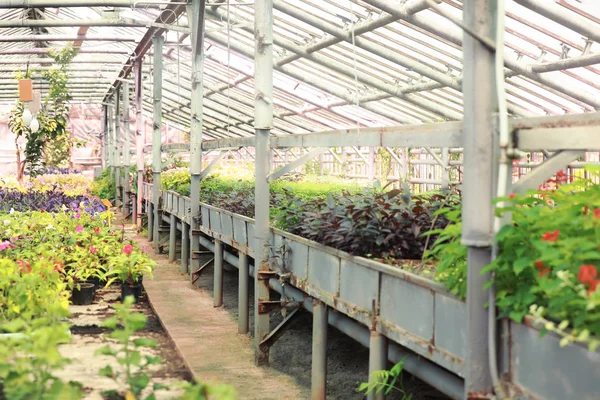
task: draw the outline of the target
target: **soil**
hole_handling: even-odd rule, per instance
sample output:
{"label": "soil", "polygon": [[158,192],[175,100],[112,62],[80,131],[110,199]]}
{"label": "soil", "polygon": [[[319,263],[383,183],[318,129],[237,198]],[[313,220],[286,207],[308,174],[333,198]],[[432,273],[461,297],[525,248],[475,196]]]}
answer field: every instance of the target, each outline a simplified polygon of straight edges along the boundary
{"label": "soil", "polygon": [[[368,368],[369,350],[345,334],[330,326],[328,332],[327,400],[342,400],[363,399],[364,395],[355,391],[359,384],[368,380]],[[302,310],[284,329],[284,333],[270,349],[270,366],[295,378],[302,387],[310,388],[311,374],[312,322],[312,313]],[[407,399],[410,394],[412,400],[448,399],[448,397],[408,373],[402,375],[402,386],[396,389],[403,390],[407,397],[398,390],[392,391],[385,399]],[[236,320],[238,316],[238,269],[225,263],[223,308]],[[196,282],[199,288],[213,294],[213,274],[212,267],[207,267]],[[250,285],[250,332],[253,332],[253,285]],[[271,328],[275,326],[284,319],[281,314],[275,312],[271,317]],[[210,259],[211,255],[202,256],[201,265]],[[272,298],[278,298],[279,294],[272,292]]]}
{"label": "soil", "polygon": [[[71,330],[72,338],[71,343],[61,346],[61,353],[72,360],[71,364],[57,374],[60,378],[81,382],[86,393],[85,399],[102,399],[101,392],[105,390],[122,390],[125,385],[116,383],[111,379],[99,376],[98,370],[107,365],[112,365],[115,370],[120,367],[109,356],[93,355],[97,349],[107,344],[117,346],[114,341],[105,336],[111,331],[101,326],[102,321],[115,313],[111,305],[120,302],[120,290],[116,287],[110,287],[106,289],[98,289],[94,303],[84,306],[70,306],[72,326]],[[136,333],[136,337],[152,338],[158,342],[158,347],[150,349],[143,348],[141,353],[160,357],[165,361],[151,369],[152,382],[159,382],[167,385],[182,381],[190,381],[192,377],[183,360],[152,310],[144,295],[133,307],[135,311],[144,313],[148,318],[146,327]],[[168,391],[160,390],[156,392],[157,399],[167,399],[172,398],[180,394],[179,390]]]}

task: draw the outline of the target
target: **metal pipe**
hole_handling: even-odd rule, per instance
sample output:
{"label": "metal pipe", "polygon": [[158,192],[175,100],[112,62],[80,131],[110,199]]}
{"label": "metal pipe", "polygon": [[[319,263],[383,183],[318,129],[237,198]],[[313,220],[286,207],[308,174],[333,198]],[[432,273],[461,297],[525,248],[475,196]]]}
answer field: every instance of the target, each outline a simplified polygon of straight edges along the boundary
{"label": "metal pipe", "polygon": [[255,149],[256,153],[255,174],[255,216],[255,230],[254,234],[256,261],[255,292],[255,325],[255,365],[264,365],[269,363],[269,346],[260,343],[270,332],[270,318],[268,306],[263,307],[270,299],[269,280],[262,275],[270,271],[269,259],[270,253],[270,223],[269,210],[270,186],[268,181],[269,169],[270,135],[273,122],[273,0],[265,0],[255,3],[255,50],[254,55],[255,65],[254,69],[255,113]]}
{"label": "metal pipe", "polygon": [[190,246],[190,237],[189,233],[190,227],[186,222],[182,221],[181,224],[182,228],[181,251],[181,260],[180,273],[187,273],[189,268]]}
{"label": "metal pipe", "polygon": [[174,262],[176,257],[176,246],[177,240],[176,242],[177,228],[177,219],[175,215],[171,213],[170,220],[169,243],[169,249],[168,258],[170,262]]}
{"label": "metal pipe", "polygon": [[[498,101],[495,80],[495,58],[493,52],[470,35],[465,35],[463,48],[464,68],[463,93],[464,103],[463,139],[464,153],[464,166],[462,202],[465,210],[477,210],[477,213],[464,212],[462,216],[463,230],[462,243],[467,246],[467,349],[465,358],[466,370],[465,390],[467,400],[489,396],[492,392],[492,384],[490,372],[487,342],[488,335],[487,312],[485,305],[488,300],[489,290],[483,287],[490,278],[490,273],[482,274],[481,269],[490,264],[493,226],[493,210],[491,206],[496,186],[497,174],[496,165],[498,144],[494,134],[494,114],[498,108]],[[496,2],[489,2],[485,0],[467,0],[464,4],[464,23],[480,36],[495,37],[496,17]]]}
{"label": "metal pipe", "polygon": [[195,255],[199,248],[199,235],[200,187],[202,164],[203,98],[204,93],[203,78],[203,55],[202,46],[204,34],[205,6],[205,0],[193,0],[191,5],[188,9],[188,13],[192,18],[187,17],[192,31],[191,39],[192,44],[191,77],[191,86],[190,157],[190,167],[191,183],[190,187],[191,209],[191,252],[192,256],[191,265],[189,269],[191,282],[193,272],[200,268],[199,260]]}
{"label": "metal pipe", "polygon": [[131,162],[131,155],[130,150],[131,136],[129,120],[130,120],[129,99],[129,83],[124,83],[123,87],[123,162],[125,175],[123,183],[122,199],[123,201],[122,209],[124,218],[126,218],[130,211],[130,200],[129,196],[130,188],[130,182],[129,177]]}
{"label": "metal pipe", "polygon": [[317,300],[313,300],[313,320],[312,343],[312,358],[311,381],[311,400],[326,400],[327,384],[327,342],[328,320],[328,306],[322,302]]}
{"label": "metal pipe", "polygon": [[49,8],[72,7],[118,7],[133,8],[138,3],[144,3],[136,0],[83,0],[85,1],[77,0],[6,0],[0,3],[0,9],[13,8]]}
{"label": "metal pipe", "polygon": [[153,242],[154,240],[154,206],[153,202],[148,201],[147,203],[148,205],[147,209],[148,223],[148,229],[147,233],[148,241]]}
{"label": "metal pipe", "polygon": [[39,34],[37,35],[0,35],[0,43],[9,42],[27,42],[72,41],[95,41],[118,42],[134,42],[137,40],[133,37],[115,36],[99,36],[77,35],[51,35]]}
{"label": "metal pipe", "polygon": [[[405,4],[406,12],[409,14],[415,14],[419,12],[427,9],[430,8],[430,4],[429,4],[428,0],[414,0],[412,1],[406,3],[408,4]],[[442,3],[442,0],[433,0],[438,4]]]}
{"label": "metal pipe", "polygon": [[107,112],[107,106],[103,104],[102,109],[102,127],[101,125],[102,133],[102,168],[103,170],[107,168],[109,164],[108,153],[109,155],[108,144],[108,135]]}
{"label": "metal pipe", "polygon": [[588,55],[558,60],[552,62],[537,64],[531,64],[530,67],[533,72],[540,73],[562,70],[574,68],[584,67],[600,63],[600,54],[592,54]]}
{"label": "metal pipe", "polygon": [[214,307],[221,307],[223,303],[223,244],[220,240],[215,240],[214,259],[214,286],[213,284],[214,296],[213,303]]}
{"label": "metal pipe", "polygon": [[[463,46],[463,37],[462,32],[454,29],[449,29],[443,25],[433,23],[430,20],[419,15],[410,15],[401,12],[397,4],[389,0],[364,0],[365,3],[369,4],[434,34],[459,46]],[[537,82],[559,91],[573,98],[600,109],[600,99],[588,93],[584,93],[567,85],[562,84],[558,81],[549,77],[546,77],[534,72],[530,67],[513,57],[505,57],[504,66],[510,69]],[[536,0],[517,0],[517,3],[531,5],[535,4],[541,7],[543,2]],[[599,42],[600,34],[593,32],[595,28],[590,30],[586,28],[585,32],[594,35]],[[574,27],[583,22],[573,18],[571,22],[575,23]],[[552,13],[553,17],[559,18],[559,16]],[[567,15],[563,11],[560,15]],[[543,8],[548,12],[548,7]],[[541,12],[541,8],[535,11]],[[584,26],[590,27],[589,23]],[[463,77],[467,75],[463,72]],[[569,18],[563,22],[566,23]],[[432,79],[445,83],[433,78]],[[357,47],[359,42],[357,39]]]}
{"label": "metal pipe", "polygon": [[161,154],[162,116],[162,59],[163,61],[162,52],[164,41],[164,37],[160,35],[153,38],[154,53],[153,78],[153,100],[154,104],[153,111],[153,123],[152,148],[153,160],[152,164],[153,174],[153,189],[154,217],[154,242],[155,250],[158,254],[159,248],[159,227],[161,224],[159,205],[159,192],[161,185],[161,171],[162,167]]}
{"label": "metal pipe", "polygon": [[121,185],[121,167],[122,163],[120,143],[121,142],[120,119],[120,91],[116,91],[114,99],[115,104],[114,111],[115,109],[114,127],[114,152],[115,162],[114,160],[115,170],[115,207],[119,207],[119,203],[120,197],[119,188]]}
{"label": "metal pipe", "polygon": [[239,255],[239,262],[238,266],[239,270],[238,307],[238,334],[247,334],[249,330],[249,268],[248,255],[240,252]]}
{"label": "metal pipe", "polygon": [[13,19],[11,20],[4,20],[0,21],[0,28],[19,28],[24,27],[29,28],[40,27],[44,28],[51,27],[145,27],[153,21],[139,21],[128,19],[62,19],[57,20],[43,19],[38,20],[26,19]]}
{"label": "metal pipe", "polygon": [[[387,337],[376,331],[371,331],[370,335],[369,352],[369,382],[371,382],[374,372],[385,370],[387,369],[388,355],[388,344]],[[367,395],[367,400],[384,400],[384,390],[382,390],[378,393],[374,390]]]}
{"label": "metal pipe", "polygon": [[552,2],[536,0],[515,0],[515,2],[562,25],[567,28],[582,35],[587,38],[600,43],[600,32],[596,24],[592,23],[588,20],[575,15]]}
{"label": "metal pipe", "polygon": [[[10,49],[0,50],[0,55],[6,55],[43,54],[48,54],[48,48],[19,48],[15,49]],[[124,54],[126,55],[130,53],[126,50],[115,49],[81,49],[77,52],[80,54]]]}
{"label": "metal pipe", "polygon": [[137,226],[138,230],[142,228],[142,219],[141,219],[143,195],[142,194],[144,179],[144,152],[145,138],[143,114],[142,91],[142,58],[135,60],[134,69],[135,98],[134,103],[136,118],[136,134],[135,138],[136,148],[137,191],[136,199],[137,201],[137,213],[135,213],[133,217]]}

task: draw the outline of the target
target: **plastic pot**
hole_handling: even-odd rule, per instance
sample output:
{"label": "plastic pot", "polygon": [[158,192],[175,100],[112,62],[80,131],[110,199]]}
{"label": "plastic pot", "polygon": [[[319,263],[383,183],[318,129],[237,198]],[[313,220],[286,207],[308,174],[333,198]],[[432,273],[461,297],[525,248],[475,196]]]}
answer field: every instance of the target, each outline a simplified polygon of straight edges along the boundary
{"label": "plastic pot", "polygon": [[72,293],[72,301],[74,305],[88,305],[92,303],[94,299],[95,293],[95,288],[94,283],[84,282],[79,284],[79,290],[77,287],[73,288]]}
{"label": "plastic pot", "polygon": [[142,294],[142,287],[140,284],[136,284],[132,285],[130,284],[125,283],[121,284],[121,299],[123,303],[125,299],[128,296],[134,296],[134,298],[136,302],[141,298]]}

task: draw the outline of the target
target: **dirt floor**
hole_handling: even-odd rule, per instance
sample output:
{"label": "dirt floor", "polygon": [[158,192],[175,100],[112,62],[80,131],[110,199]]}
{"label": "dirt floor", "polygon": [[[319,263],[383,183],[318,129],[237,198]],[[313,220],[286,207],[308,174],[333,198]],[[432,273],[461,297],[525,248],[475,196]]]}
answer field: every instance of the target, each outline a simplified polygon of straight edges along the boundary
{"label": "dirt floor", "polygon": [[[101,391],[124,388],[124,383],[118,384],[110,378],[99,376],[99,370],[107,365],[111,365],[115,371],[119,368],[118,363],[110,356],[94,355],[95,351],[108,343],[117,348],[116,342],[104,336],[111,331],[101,326],[102,321],[114,314],[113,304],[120,302],[120,289],[111,287],[98,290],[94,301],[91,305],[85,306],[70,305],[72,327],[71,331],[72,337],[71,343],[61,346],[60,350],[64,357],[71,358],[71,363],[61,371],[56,374],[63,379],[76,381],[82,383],[86,394],[85,399],[94,400],[102,399]],[[151,374],[154,382],[170,385],[180,381],[189,380],[191,377],[183,361],[179,356],[173,344],[163,329],[158,319],[151,309],[145,298],[132,307],[135,311],[144,313],[148,317],[147,327],[137,333],[136,337],[152,338],[158,342],[158,347],[153,349],[145,349],[141,352],[148,355],[159,356],[165,360],[162,364],[152,367]],[[160,390],[156,392],[157,399],[169,399],[181,394],[180,390],[175,389],[170,391]]]}

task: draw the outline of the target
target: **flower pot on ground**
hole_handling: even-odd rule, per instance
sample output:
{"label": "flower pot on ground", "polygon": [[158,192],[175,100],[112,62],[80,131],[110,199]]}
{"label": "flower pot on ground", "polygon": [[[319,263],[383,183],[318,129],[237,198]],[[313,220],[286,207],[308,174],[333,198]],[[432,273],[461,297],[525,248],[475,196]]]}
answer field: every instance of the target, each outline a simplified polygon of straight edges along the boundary
{"label": "flower pot on ground", "polygon": [[121,285],[121,301],[125,303],[125,299],[129,296],[133,296],[136,302],[142,297],[142,285],[138,283],[133,284],[123,283]]}
{"label": "flower pot on ground", "polygon": [[94,283],[83,282],[75,286],[72,291],[72,301],[74,305],[88,305],[92,303],[94,299],[95,292]]}
{"label": "flower pot on ground", "polygon": [[152,278],[152,272],[156,263],[138,247],[131,244],[125,244],[120,254],[111,257],[110,262],[112,266],[106,275],[108,277],[107,286],[117,281],[121,283],[122,291],[130,290],[137,292],[136,298],[141,297],[141,288],[143,276],[146,275]]}

